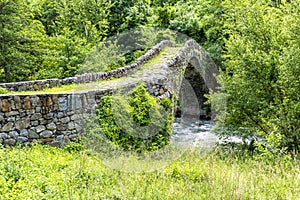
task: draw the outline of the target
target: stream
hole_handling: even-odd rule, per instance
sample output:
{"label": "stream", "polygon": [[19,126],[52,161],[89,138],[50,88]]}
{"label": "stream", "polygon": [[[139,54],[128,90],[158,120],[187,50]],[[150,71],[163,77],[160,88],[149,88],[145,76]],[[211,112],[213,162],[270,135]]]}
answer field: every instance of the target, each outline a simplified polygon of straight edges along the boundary
{"label": "stream", "polygon": [[209,149],[213,147],[218,143],[227,141],[234,142],[242,142],[242,139],[241,139],[237,137],[229,137],[231,138],[225,140],[223,139],[219,139],[219,137],[211,131],[214,125],[214,122],[210,121],[204,121],[194,118],[175,118],[173,125],[173,133],[171,137],[173,144],[188,147],[194,146],[195,147],[207,148]]}

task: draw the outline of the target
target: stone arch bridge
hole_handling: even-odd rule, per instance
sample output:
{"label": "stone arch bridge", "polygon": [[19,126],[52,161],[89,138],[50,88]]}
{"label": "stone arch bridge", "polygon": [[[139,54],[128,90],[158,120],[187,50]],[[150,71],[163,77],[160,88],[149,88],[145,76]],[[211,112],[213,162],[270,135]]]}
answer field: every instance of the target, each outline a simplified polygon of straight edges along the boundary
{"label": "stone arch bridge", "polygon": [[[133,64],[109,72],[89,73],[63,79],[51,79],[12,83],[1,83],[0,87],[5,88],[13,93],[9,94],[0,94],[0,143],[7,145],[13,145],[17,143],[25,144],[36,141],[54,146],[60,146],[69,141],[75,140],[82,131],[83,127],[82,125],[84,117],[94,112],[103,95],[111,95],[119,89],[128,89],[132,88],[141,81],[145,83],[148,90],[151,94],[158,98],[170,98],[172,95],[181,96],[181,103],[185,104],[188,102],[184,113],[188,115],[195,115],[207,118],[210,112],[202,105],[205,100],[203,96],[210,89],[214,89],[216,85],[214,74],[218,73],[217,68],[204,50],[193,40],[189,40],[181,47],[176,47],[169,41],[162,41],[136,60]],[[60,93],[50,92],[48,93],[42,92],[42,89],[60,86],[70,84],[74,84],[73,90]]]}

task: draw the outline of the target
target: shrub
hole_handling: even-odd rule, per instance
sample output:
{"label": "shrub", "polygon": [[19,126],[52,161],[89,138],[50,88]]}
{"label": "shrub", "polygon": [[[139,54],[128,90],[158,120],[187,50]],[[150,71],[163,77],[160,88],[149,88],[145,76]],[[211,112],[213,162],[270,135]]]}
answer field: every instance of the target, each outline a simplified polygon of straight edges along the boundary
{"label": "shrub", "polygon": [[101,132],[105,134],[107,138],[120,148],[126,150],[131,150],[141,152],[156,150],[168,144],[171,133],[173,119],[172,104],[170,99],[164,99],[160,101],[157,100],[147,92],[143,85],[139,85],[127,96],[104,96],[97,109],[97,118],[101,128]]}
{"label": "shrub", "polygon": [[74,141],[76,142],[71,142],[66,144],[64,147],[64,149],[70,153],[75,152],[79,152],[84,150],[85,148],[85,146],[79,141]]}

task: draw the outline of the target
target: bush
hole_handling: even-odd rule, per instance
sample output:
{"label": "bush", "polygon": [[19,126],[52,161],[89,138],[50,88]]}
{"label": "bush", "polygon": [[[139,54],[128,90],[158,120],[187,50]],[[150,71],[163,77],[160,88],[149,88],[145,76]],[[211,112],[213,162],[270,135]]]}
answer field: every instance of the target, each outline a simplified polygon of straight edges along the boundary
{"label": "bush", "polygon": [[160,102],[148,93],[143,85],[139,85],[127,96],[104,96],[97,109],[97,118],[101,128],[101,130],[109,140],[122,149],[140,152],[150,151],[158,149],[168,144],[171,133],[173,119],[172,104],[170,99],[162,99]]}
{"label": "bush", "polygon": [[64,147],[64,149],[70,153],[75,152],[79,152],[85,150],[85,146],[79,141],[74,141],[76,142],[71,142],[66,144]]}

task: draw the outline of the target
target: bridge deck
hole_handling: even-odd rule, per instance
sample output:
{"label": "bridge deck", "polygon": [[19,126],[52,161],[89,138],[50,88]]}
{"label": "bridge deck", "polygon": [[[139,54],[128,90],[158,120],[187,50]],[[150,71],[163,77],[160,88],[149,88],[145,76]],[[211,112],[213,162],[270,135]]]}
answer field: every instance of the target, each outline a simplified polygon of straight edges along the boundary
{"label": "bridge deck", "polygon": [[168,71],[169,70],[163,67],[163,63],[174,57],[179,51],[180,47],[165,47],[157,56],[151,59],[140,68],[142,69],[137,70],[133,73],[129,75],[119,78],[115,78],[108,80],[95,81],[95,82],[79,84],[64,85],[64,86],[50,88],[38,91],[24,91],[12,92],[9,94],[52,94],[57,93],[76,92],[90,90],[96,90],[107,89],[111,88],[114,89],[126,87],[127,85],[131,85],[137,83],[141,81],[147,82],[148,81],[154,81],[160,79],[164,79],[167,75]]}

